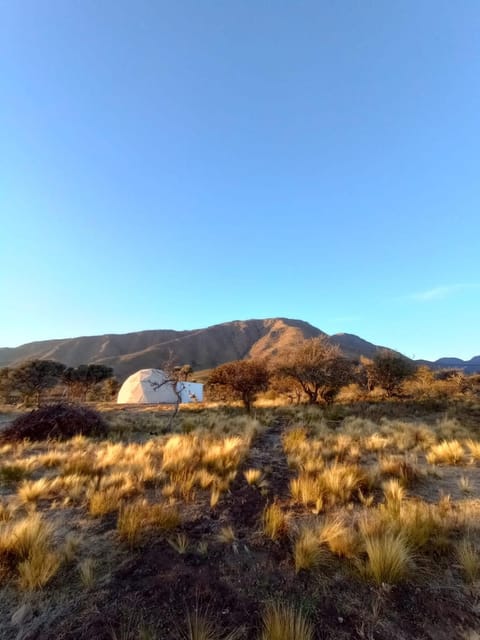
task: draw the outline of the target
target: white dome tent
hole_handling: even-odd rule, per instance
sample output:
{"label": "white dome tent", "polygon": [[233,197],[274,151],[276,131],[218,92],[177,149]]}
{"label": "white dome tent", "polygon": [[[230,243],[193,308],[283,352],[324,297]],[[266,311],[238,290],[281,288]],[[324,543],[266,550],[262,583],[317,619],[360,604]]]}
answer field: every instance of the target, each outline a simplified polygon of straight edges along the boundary
{"label": "white dome tent", "polygon": [[180,381],[176,383],[168,379],[168,377],[162,370],[156,369],[143,369],[131,375],[127,378],[120,388],[117,400],[117,404],[177,404],[179,400],[183,403],[199,401],[203,401],[203,384],[195,383],[184,381]]}

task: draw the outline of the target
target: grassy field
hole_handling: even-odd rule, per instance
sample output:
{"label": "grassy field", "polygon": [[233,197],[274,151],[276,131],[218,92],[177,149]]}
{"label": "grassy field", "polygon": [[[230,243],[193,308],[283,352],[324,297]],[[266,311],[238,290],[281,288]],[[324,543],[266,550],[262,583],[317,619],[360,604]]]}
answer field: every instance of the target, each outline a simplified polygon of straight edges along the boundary
{"label": "grassy field", "polygon": [[[0,446],[0,637],[7,639],[172,639],[211,640],[233,638],[268,640],[396,639],[480,639],[480,403],[473,400],[449,404],[382,403],[316,407],[262,407],[248,417],[237,407],[195,407],[182,410],[167,433],[168,416],[161,409],[100,407],[109,425],[109,438],[97,442],[80,436],[65,442],[26,442]],[[16,414],[0,414],[0,425]]]}

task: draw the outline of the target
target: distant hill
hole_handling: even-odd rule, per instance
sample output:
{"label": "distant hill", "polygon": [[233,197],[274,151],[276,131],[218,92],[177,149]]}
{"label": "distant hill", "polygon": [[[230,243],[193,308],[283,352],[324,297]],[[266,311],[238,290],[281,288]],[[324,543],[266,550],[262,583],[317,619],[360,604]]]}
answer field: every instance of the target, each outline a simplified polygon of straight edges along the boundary
{"label": "distant hill", "polygon": [[[232,360],[254,357],[262,358],[275,355],[284,349],[305,339],[328,334],[304,321],[283,318],[227,322],[202,329],[186,331],[157,330],[43,341],[25,344],[15,348],[0,348],[0,367],[17,364],[27,359],[53,359],[64,363],[69,366],[77,366],[83,363],[102,363],[113,367],[116,375],[121,379],[142,368],[160,367],[172,351],[180,364],[190,363],[195,370],[204,370]],[[347,356],[357,358],[361,355],[372,358],[380,347],[351,334],[336,334],[328,337],[331,342],[340,346]]]}
{"label": "distant hill", "polygon": [[467,361],[453,357],[444,357],[432,362],[424,360],[417,360],[416,363],[426,365],[436,370],[447,369],[457,369],[463,371],[468,374],[475,373],[480,373],[480,356],[476,356]]}
{"label": "distant hill", "polygon": [[[273,357],[282,350],[305,339],[327,334],[308,323],[300,320],[281,318],[271,318],[229,322],[191,331],[157,330],[53,340],[28,343],[15,348],[0,348],[0,367],[17,364],[28,359],[52,359],[70,366],[77,366],[81,364],[100,363],[112,366],[120,381],[141,368],[159,368],[172,352],[179,364],[190,363],[195,371],[205,370],[235,359]],[[356,359],[362,356],[371,358],[382,348],[351,334],[340,333],[328,336],[330,342],[339,346],[346,356]],[[453,358],[444,358],[432,363],[425,361],[416,361],[436,368],[464,368],[469,372],[480,371],[480,355],[467,362]]]}

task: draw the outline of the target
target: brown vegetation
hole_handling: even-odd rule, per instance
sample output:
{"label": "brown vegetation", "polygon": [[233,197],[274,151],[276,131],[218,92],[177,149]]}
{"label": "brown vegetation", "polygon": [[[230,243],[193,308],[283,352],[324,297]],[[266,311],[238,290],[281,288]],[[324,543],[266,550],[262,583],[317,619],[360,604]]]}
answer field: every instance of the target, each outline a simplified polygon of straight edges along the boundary
{"label": "brown vegetation", "polygon": [[[19,636],[72,640],[87,637],[109,640],[113,637],[173,640],[180,637],[243,638],[247,640],[398,638],[443,637],[461,640],[478,626],[478,581],[480,577],[480,488],[478,405],[471,397],[440,411],[400,402],[323,406],[284,406],[257,410],[254,418],[234,408],[183,407],[171,432],[164,432],[169,416],[155,409],[128,411],[108,407],[103,414],[109,432],[101,438],[81,435],[65,440],[7,442],[0,446],[0,615],[7,621],[1,633],[7,640]],[[22,609],[26,592],[35,609]]]}

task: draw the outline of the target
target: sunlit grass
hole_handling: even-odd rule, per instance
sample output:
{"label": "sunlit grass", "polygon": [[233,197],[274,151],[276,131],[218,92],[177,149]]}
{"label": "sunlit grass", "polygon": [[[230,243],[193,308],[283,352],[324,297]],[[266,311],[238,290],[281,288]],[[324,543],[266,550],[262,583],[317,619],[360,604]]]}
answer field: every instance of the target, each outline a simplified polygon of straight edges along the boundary
{"label": "sunlit grass", "polygon": [[299,610],[290,604],[279,602],[271,602],[266,605],[262,615],[262,627],[261,640],[313,640],[314,634],[314,627]]}

